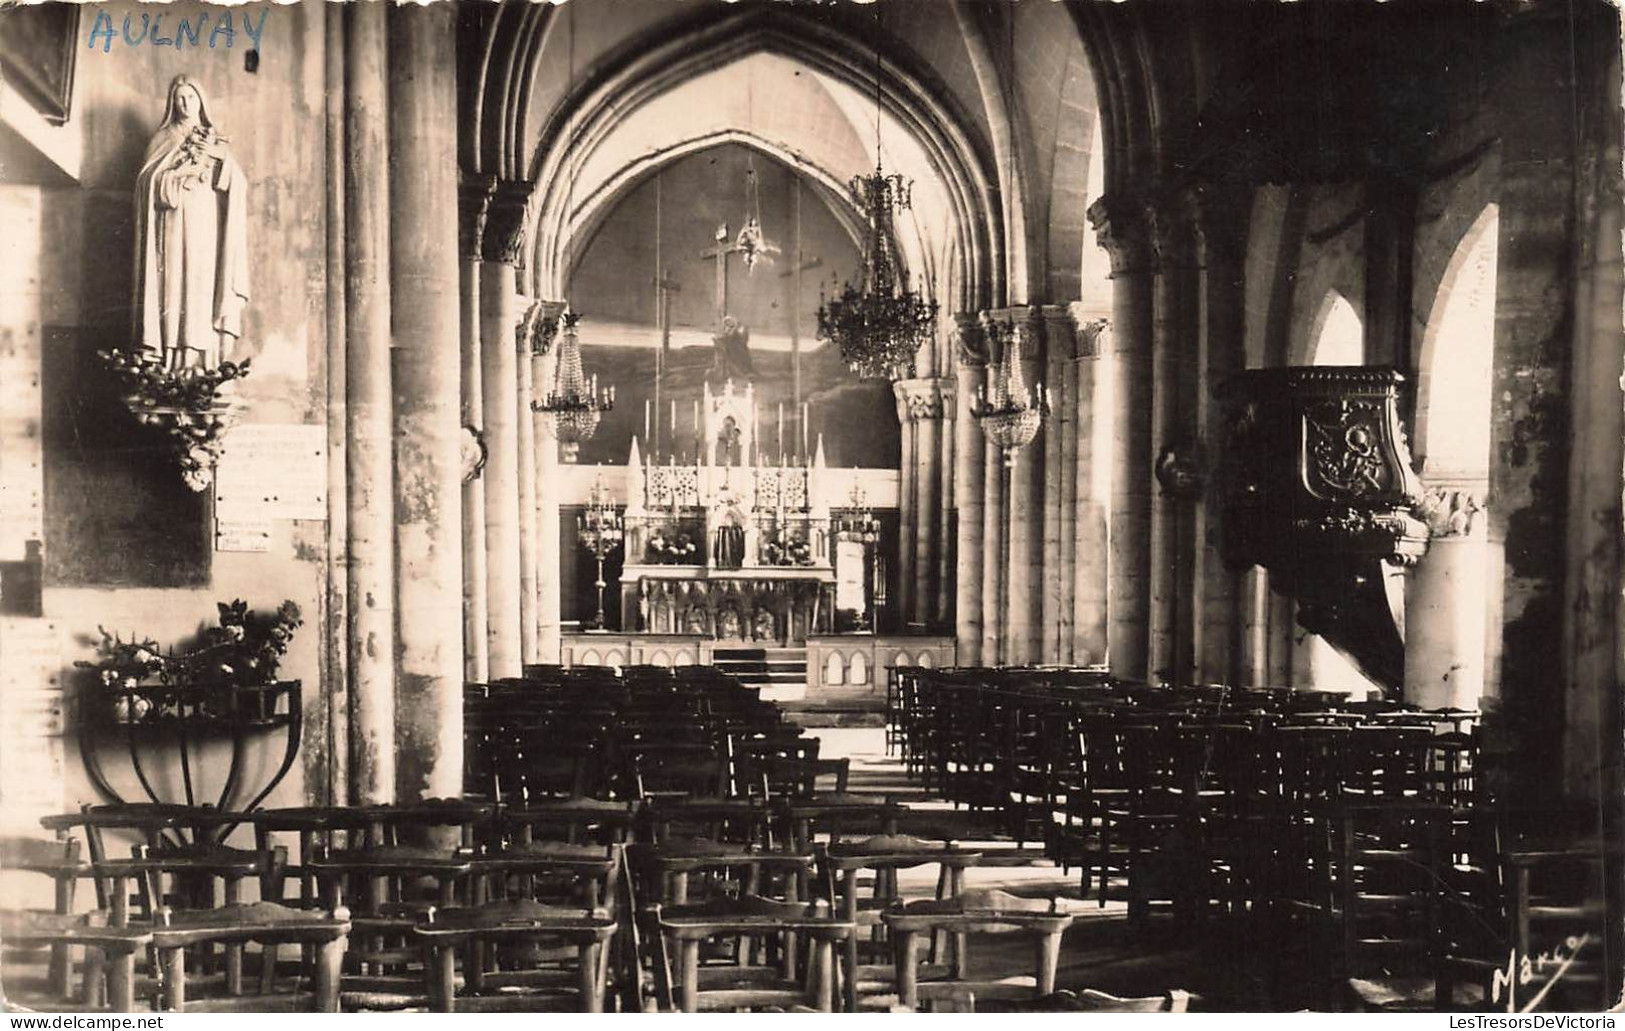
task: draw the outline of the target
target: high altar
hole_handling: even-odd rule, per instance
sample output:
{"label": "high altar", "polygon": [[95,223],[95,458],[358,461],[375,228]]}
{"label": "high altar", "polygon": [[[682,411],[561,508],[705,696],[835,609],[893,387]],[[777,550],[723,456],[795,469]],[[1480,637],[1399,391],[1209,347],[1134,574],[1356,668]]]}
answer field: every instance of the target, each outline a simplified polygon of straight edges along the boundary
{"label": "high altar", "polygon": [[832,630],[836,582],[830,532],[830,502],[821,434],[809,457],[804,418],[799,448],[786,448],[780,411],[777,455],[770,455],[759,438],[757,407],[752,384],[738,391],[730,379],[715,393],[707,382],[695,428],[694,461],[679,465],[673,457],[644,459],[634,438],[628,461],[625,556],[621,582],[622,626],[649,633],[696,634],[708,638],[754,642],[761,646],[804,643],[808,635]]}

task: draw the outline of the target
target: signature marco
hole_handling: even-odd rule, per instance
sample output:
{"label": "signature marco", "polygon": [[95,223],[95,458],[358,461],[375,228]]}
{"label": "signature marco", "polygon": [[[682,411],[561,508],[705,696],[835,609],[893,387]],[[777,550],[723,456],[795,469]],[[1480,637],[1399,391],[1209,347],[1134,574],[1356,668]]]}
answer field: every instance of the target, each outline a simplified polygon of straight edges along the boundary
{"label": "signature marco", "polygon": [[1505,969],[1493,970],[1490,987],[1490,1000],[1492,1004],[1501,1004],[1505,995],[1505,1003],[1510,1013],[1516,1006],[1517,989],[1536,985],[1534,995],[1517,1008],[1517,1012],[1530,1012],[1540,1005],[1552,988],[1563,978],[1582,950],[1592,940],[1588,932],[1565,938],[1562,944],[1534,955],[1518,953],[1517,949],[1510,951]]}

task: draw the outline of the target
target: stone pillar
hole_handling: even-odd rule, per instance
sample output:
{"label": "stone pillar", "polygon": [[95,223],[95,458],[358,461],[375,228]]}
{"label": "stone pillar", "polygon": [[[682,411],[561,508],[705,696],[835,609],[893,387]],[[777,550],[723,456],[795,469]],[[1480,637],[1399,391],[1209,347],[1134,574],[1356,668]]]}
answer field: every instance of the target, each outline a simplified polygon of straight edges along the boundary
{"label": "stone pillar", "polygon": [[[1209,478],[1226,430],[1223,407],[1216,402],[1215,393],[1229,377],[1245,368],[1244,341],[1245,322],[1244,263],[1250,206],[1248,194],[1216,193],[1203,186],[1190,195],[1201,265],[1200,293],[1203,318],[1199,329],[1204,379],[1196,399],[1196,421],[1204,440],[1195,450]],[[1221,536],[1219,505],[1209,503],[1206,493],[1196,504],[1193,538],[1197,551],[1193,577],[1199,593],[1197,672],[1203,683],[1246,683],[1242,657],[1244,575],[1225,566],[1217,546]]]}
{"label": "stone pillar", "polygon": [[1240,665],[1241,685],[1252,687],[1270,686],[1269,646],[1270,638],[1270,595],[1267,570],[1255,565],[1242,574],[1241,616],[1242,626]]}
{"label": "stone pillar", "polygon": [[936,609],[938,554],[938,511],[941,505],[941,452],[938,441],[946,400],[953,397],[952,383],[931,377],[897,381],[894,386],[900,421],[913,440],[913,460],[914,485],[910,510],[912,526],[903,533],[903,540],[913,539],[913,608],[904,612],[908,623],[925,625],[933,622]]}
{"label": "stone pillar", "polygon": [[958,358],[956,399],[954,496],[957,515],[957,539],[954,582],[956,587],[955,620],[958,665],[973,666],[990,662],[983,653],[983,630],[987,612],[983,606],[985,440],[978,421],[971,415],[971,408],[984,381],[988,354],[975,313],[954,314]]}
{"label": "stone pillar", "polygon": [[[348,501],[348,419],[347,340],[345,300],[347,274],[345,176],[345,16],[340,4],[323,7],[324,152],[325,276],[325,403],[327,512],[319,670],[326,746],[308,755],[306,797],[315,805],[344,805],[349,803],[350,700],[348,589],[349,552]],[[39,396],[12,388],[8,398],[26,397],[38,404]],[[29,487],[42,490],[43,472]],[[9,448],[6,461],[11,461],[16,448]],[[9,506],[0,498],[0,514]]]}
{"label": "stone pillar", "polygon": [[1040,571],[1042,580],[1040,656],[1048,663],[1071,662],[1071,590],[1073,579],[1071,564],[1075,539],[1069,522],[1075,503],[1075,406],[1072,399],[1073,327],[1070,312],[1063,306],[1047,305],[1043,307],[1046,372],[1042,381],[1050,397],[1050,414],[1046,417],[1043,480],[1044,514]]}
{"label": "stone pillar", "polygon": [[522,673],[524,627],[534,625],[534,614],[525,619],[521,522],[522,517],[520,433],[522,397],[515,335],[518,319],[515,268],[521,253],[530,184],[521,180],[496,183],[483,243],[480,288],[481,360],[487,457],[483,478],[486,485],[483,537],[488,563],[488,639],[491,677],[519,677]]}
{"label": "stone pillar", "polygon": [[1069,661],[1079,664],[1106,663],[1108,656],[1109,537],[1108,524],[1112,501],[1111,463],[1115,418],[1112,397],[1112,335],[1105,319],[1086,319],[1080,305],[1073,307],[1078,333],[1076,341],[1075,394],[1076,399],[1074,501],[1068,510],[1073,520],[1072,573],[1072,641]]}
{"label": "stone pillar", "polygon": [[[520,452],[523,463],[529,437],[530,465],[521,465],[521,548],[530,540],[534,566],[535,658],[525,660],[548,664],[558,664],[561,654],[560,511],[557,484],[558,446],[538,415],[534,414],[523,423],[531,428],[528,435],[521,433]],[[526,367],[531,371],[528,380],[521,369],[521,404],[528,407],[528,400],[545,394],[553,378],[557,351],[552,347],[564,301],[542,300]],[[523,474],[526,468],[532,471],[528,478]]]}
{"label": "stone pillar", "polygon": [[954,625],[954,606],[957,593],[954,588],[955,537],[954,504],[956,487],[957,457],[958,384],[955,375],[940,378],[943,418],[938,437],[939,499],[935,554],[936,565],[933,607],[928,620],[937,632],[952,632]]}
{"label": "stone pillar", "polygon": [[[481,448],[489,447],[489,432],[484,416],[480,311],[480,268],[482,239],[485,232],[490,201],[495,185],[494,177],[465,175],[459,189],[461,377],[461,416],[466,431],[477,434]],[[462,488],[463,540],[463,591],[465,679],[483,683],[490,678],[488,631],[489,623],[487,565],[488,543],[482,530],[486,522],[487,466],[466,479]]]}
{"label": "stone pillar", "polygon": [[918,522],[917,505],[918,454],[916,424],[908,417],[903,393],[898,384],[893,383],[900,429],[898,558],[897,596],[896,607],[900,624],[904,628],[915,619],[915,571]]}
{"label": "stone pillar", "polygon": [[[1198,302],[1190,220],[1181,206],[1170,204],[1153,210],[1153,242],[1158,256],[1153,298],[1152,353],[1152,440],[1159,468],[1191,468],[1195,461],[1195,389],[1199,365],[1193,360],[1192,344],[1196,342]],[[1190,684],[1194,666],[1194,497],[1190,492],[1161,486],[1151,492],[1151,602],[1148,668],[1151,679],[1173,684]]]}
{"label": "stone pillar", "polygon": [[344,195],[346,232],[345,277],[347,411],[348,641],[350,717],[348,802],[358,805],[385,804],[395,800],[395,596],[393,548],[390,285],[390,166],[387,139],[388,56],[385,6],[359,3],[347,8],[344,73],[345,127]]}
{"label": "stone pillar", "polygon": [[[1008,570],[1008,515],[1006,507],[1006,484],[1009,474],[1007,457],[1001,449],[989,442],[983,449],[982,605],[982,665],[1001,666],[1011,661],[1006,642],[1009,619],[1005,595]],[[993,314],[985,313],[981,328],[986,343],[990,372],[1003,357],[1003,348],[1013,345],[1010,333],[993,333]]]}
{"label": "stone pillar", "polygon": [[[1010,476],[1009,496],[1006,500],[1008,535],[1006,648],[1010,665],[1042,662],[1041,638],[1043,630],[1040,620],[1043,585],[1044,462],[1049,431],[1043,426],[1034,441],[1016,453]],[[1044,378],[1042,309],[1035,307],[1014,309],[1015,331],[1013,343],[1018,349],[1024,383],[1030,391]]]}
{"label": "stone pillar", "polygon": [[1138,199],[1107,196],[1095,202],[1088,211],[1097,237],[1111,259],[1113,286],[1112,352],[1114,426],[1111,471],[1109,642],[1109,665],[1114,676],[1143,681],[1148,675],[1151,573],[1150,533],[1153,439],[1151,356],[1153,300],[1153,273],[1149,223]]}
{"label": "stone pillar", "polygon": [[1441,489],[1437,483],[1429,490],[1431,538],[1426,552],[1408,573],[1405,594],[1405,701],[1426,709],[1447,708],[1478,709],[1485,682],[1487,559],[1486,521],[1481,510],[1482,484],[1473,489]]}
{"label": "stone pillar", "polygon": [[456,149],[455,12],[446,6],[389,8],[388,128],[390,168],[389,219],[395,406],[395,527],[398,615],[396,736],[398,798],[405,800],[461,794],[463,772],[462,663],[461,475],[460,364],[457,350],[448,345],[459,334]]}

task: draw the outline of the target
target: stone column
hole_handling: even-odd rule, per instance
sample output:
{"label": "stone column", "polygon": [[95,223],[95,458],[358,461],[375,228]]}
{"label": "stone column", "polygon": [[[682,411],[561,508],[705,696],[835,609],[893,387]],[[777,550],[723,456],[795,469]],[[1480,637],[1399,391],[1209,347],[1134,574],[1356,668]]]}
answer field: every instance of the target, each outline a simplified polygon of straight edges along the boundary
{"label": "stone column", "polygon": [[[1016,453],[1007,500],[1008,530],[1007,646],[1010,664],[1026,664],[1042,661],[1042,640],[1041,607],[1043,590],[1044,504],[1045,457],[1049,430],[1044,425],[1033,442]],[[1044,377],[1042,309],[1035,306],[1014,309],[1015,331],[1014,345],[1018,347],[1024,383],[1031,392]]]}
{"label": "stone column", "polygon": [[[1250,199],[1246,193],[1215,192],[1203,186],[1190,195],[1201,265],[1200,293],[1203,316],[1199,331],[1204,379],[1197,396],[1196,422],[1204,438],[1196,452],[1209,479],[1226,431],[1223,406],[1216,402],[1215,393],[1225,381],[1245,367],[1244,344],[1245,317],[1244,270]],[[1197,551],[1193,579],[1200,593],[1198,675],[1205,683],[1246,683],[1242,658],[1244,574],[1228,569],[1218,551],[1220,509],[1206,494],[1196,504],[1193,538]]]}
{"label": "stone column", "polygon": [[1114,418],[1111,478],[1109,622],[1109,666],[1115,676],[1142,681],[1148,674],[1151,572],[1150,533],[1153,440],[1151,357],[1153,298],[1153,270],[1149,225],[1142,203],[1134,197],[1102,197],[1088,210],[1096,235],[1111,259],[1113,284],[1112,391]]}
{"label": "stone column", "polygon": [[1076,341],[1075,391],[1077,415],[1075,434],[1074,502],[1069,509],[1073,518],[1072,575],[1072,639],[1070,661],[1079,664],[1106,663],[1108,656],[1109,539],[1108,525],[1112,502],[1111,460],[1115,418],[1112,400],[1112,335],[1106,319],[1088,319],[1080,304],[1073,309],[1078,335]]}
{"label": "stone column", "polygon": [[[982,664],[986,666],[1004,665],[1010,661],[1006,642],[1009,619],[1005,597],[1008,561],[1008,516],[1006,504],[1007,461],[1003,451],[989,442],[983,449],[983,478],[982,589]],[[981,328],[986,344],[990,373],[1002,359],[1004,347],[1014,346],[1009,331],[994,333],[995,314],[984,313]]]}
{"label": "stone column", "polygon": [[[476,434],[482,448],[490,446],[484,413],[480,311],[480,267],[482,239],[485,232],[491,195],[495,187],[495,177],[465,175],[459,189],[461,376],[461,414],[465,430]],[[465,678],[475,682],[486,682],[490,676],[488,632],[489,622],[487,565],[488,543],[483,532],[486,521],[487,466],[464,481],[462,490],[463,538],[463,590]]]}
{"label": "stone column", "polygon": [[1255,565],[1242,574],[1241,615],[1242,627],[1240,665],[1240,684],[1252,687],[1270,686],[1270,615],[1271,607],[1267,570]]}
{"label": "stone column", "polygon": [[1487,587],[1487,521],[1481,511],[1482,484],[1447,487],[1436,483],[1429,490],[1431,538],[1426,552],[1408,573],[1405,594],[1405,701],[1425,709],[1450,708],[1477,709],[1486,681],[1484,665],[1487,623],[1484,603]]}
{"label": "stone column", "polygon": [[943,419],[945,398],[951,398],[953,393],[951,382],[929,377],[897,381],[894,386],[900,420],[905,426],[905,434],[912,434],[914,481],[911,529],[902,536],[914,540],[913,591],[914,604],[906,618],[911,623],[927,625],[933,622],[936,605],[936,592],[938,511],[941,504],[941,452],[938,444],[939,428]]}
{"label": "stone column", "polygon": [[[535,658],[532,662],[558,664],[561,653],[560,514],[556,472],[558,464],[558,445],[539,417],[534,413],[521,424],[530,428],[528,436],[522,430],[520,451],[522,464],[529,441],[531,464],[521,466],[521,547],[530,539],[534,564]],[[554,375],[557,354],[552,345],[565,302],[542,299],[528,356],[521,371],[521,404],[529,407],[527,399],[545,395]],[[528,382],[523,369],[530,370]]]}
{"label": "stone column", "polygon": [[488,560],[488,631],[491,678],[522,675],[524,626],[534,626],[534,614],[525,620],[522,518],[520,433],[521,417],[520,365],[515,338],[518,319],[515,268],[521,253],[530,184],[521,180],[496,183],[482,249],[484,262],[480,272],[481,359],[487,456],[484,477],[486,490],[483,538]]}
{"label": "stone column", "polygon": [[395,383],[395,533],[397,568],[397,795],[401,800],[460,795],[463,775],[462,663],[461,475],[460,364],[457,350],[448,345],[459,334],[456,149],[455,12],[447,6],[389,8],[388,126],[390,167],[389,226]]}
{"label": "stone column", "polygon": [[954,606],[957,593],[954,588],[955,538],[954,505],[956,487],[957,457],[958,384],[956,375],[940,378],[943,418],[938,437],[939,499],[935,554],[936,567],[933,605],[928,620],[936,632],[952,634],[954,625]]}
{"label": "stone column", "polygon": [[983,606],[985,438],[970,409],[984,383],[987,358],[982,332],[974,312],[954,314],[958,361],[956,398],[954,499],[957,512],[957,541],[955,561],[955,623],[958,665],[973,666],[988,662],[983,653],[983,626],[988,614]]}
{"label": "stone column", "polygon": [[1043,308],[1045,351],[1045,371],[1043,383],[1050,397],[1050,414],[1046,417],[1043,480],[1044,511],[1042,552],[1039,566],[1042,582],[1040,655],[1045,662],[1062,663],[1071,661],[1071,562],[1074,540],[1069,521],[1075,500],[1073,477],[1075,469],[1075,428],[1071,366],[1073,355],[1071,315],[1065,307],[1046,304]]}
{"label": "stone column", "polygon": [[904,391],[899,383],[893,383],[900,429],[898,559],[897,611],[903,628],[915,619],[915,578],[916,544],[918,527],[917,504],[918,455],[916,425],[907,415]]}
{"label": "stone column", "polygon": [[[1198,365],[1191,354],[1198,326],[1192,229],[1186,210],[1172,203],[1153,210],[1153,242],[1159,259],[1153,294],[1152,359],[1152,445],[1156,448],[1158,468],[1193,469],[1195,461],[1195,389]],[[1165,483],[1152,491],[1151,522],[1151,605],[1148,668],[1151,678],[1171,684],[1190,684],[1194,667],[1193,552],[1194,496],[1187,490],[1170,489]]]}
{"label": "stone column", "polygon": [[390,287],[390,166],[387,139],[388,56],[385,6],[360,3],[347,8],[344,73],[345,125],[344,197],[346,230],[345,276],[347,412],[348,640],[350,718],[348,802],[358,805],[385,804],[395,800],[395,594],[393,550]]}

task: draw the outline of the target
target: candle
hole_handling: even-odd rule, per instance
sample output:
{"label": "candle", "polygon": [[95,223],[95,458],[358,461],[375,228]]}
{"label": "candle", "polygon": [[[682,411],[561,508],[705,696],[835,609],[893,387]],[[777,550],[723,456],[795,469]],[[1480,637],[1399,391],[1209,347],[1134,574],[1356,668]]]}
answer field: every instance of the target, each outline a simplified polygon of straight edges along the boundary
{"label": "candle", "polygon": [[698,434],[700,425],[699,420],[699,404],[697,399],[693,403],[693,425],[695,433]]}
{"label": "candle", "polygon": [[777,407],[777,438],[780,461],[781,466],[783,464],[784,450],[783,427],[783,405],[781,400]]}
{"label": "candle", "polygon": [[645,407],[645,417],[644,436],[646,446],[651,437],[651,420],[652,400],[646,398]]}
{"label": "candle", "polygon": [[673,443],[675,446],[676,414],[676,403],[674,399],[670,404],[670,431],[673,438]]}
{"label": "candle", "polygon": [[803,402],[802,406],[801,421],[801,451],[804,456],[808,453],[808,436],[809,406],[807,402]]}

